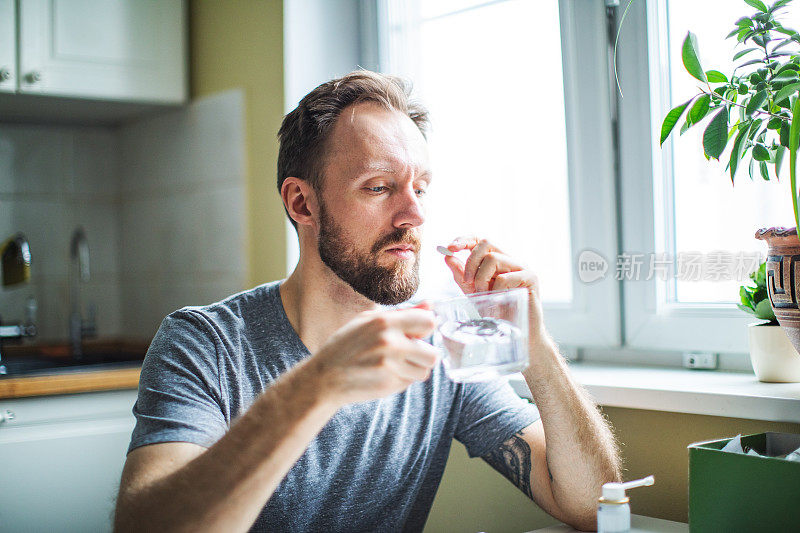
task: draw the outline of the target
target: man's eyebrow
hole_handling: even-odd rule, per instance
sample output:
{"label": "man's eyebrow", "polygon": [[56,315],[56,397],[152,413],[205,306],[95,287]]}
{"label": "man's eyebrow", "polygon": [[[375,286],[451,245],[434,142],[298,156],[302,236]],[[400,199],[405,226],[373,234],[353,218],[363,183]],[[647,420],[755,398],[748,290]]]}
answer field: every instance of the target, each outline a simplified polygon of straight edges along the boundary
{"label": "man's eyebrow", "polygon": [[[396,170],[389,165],[382,163],[373,163],[364,165],[360,170],[358,174],[362,175],[369,172],[380,172],[392,174],[396,174]],[[419,169],[418,177],[431,177],[431,171],[424,169]]]}
{"label": "man's eyebrow", "polygon": [[363,167],[362,168],[360,173],[370,172],[371,171],[389,173],[395,173],[395,171],[390,165],[378,163],[371,163],[373,164],[368,164]]}
{"label": "man's eyebrow", "polygon": [[393,168],[388,165],[382,164],[369,164],[362,168],[362,172],[385,172],[389,174],[394,174],[395,172]]}

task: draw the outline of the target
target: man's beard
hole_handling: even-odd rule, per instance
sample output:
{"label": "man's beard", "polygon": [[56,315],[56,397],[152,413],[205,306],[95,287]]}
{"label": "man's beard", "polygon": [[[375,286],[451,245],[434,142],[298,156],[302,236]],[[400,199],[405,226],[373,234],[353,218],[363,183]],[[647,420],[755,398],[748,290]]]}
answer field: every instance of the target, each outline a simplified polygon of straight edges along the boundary
{"label": "man's beard", "polygon": [[[395,305],[410,299],[419,287],[419,254],[420,244],[418,236],[405,228],[399,228],[376,241],[368,253],[359,252],[354,245],[345,238],[342,230],[329,215],[323,203],[320,203],[320,230],[318,244],[318,250],[321,260],[340,278],[356,291],[372,301],[384,305]],[[407,261],[399,260],[390,267],[379,266],[378,259],[384,248],[394,243],[409,244],[414,247],[415,257],[413,264],[409,266]]]}

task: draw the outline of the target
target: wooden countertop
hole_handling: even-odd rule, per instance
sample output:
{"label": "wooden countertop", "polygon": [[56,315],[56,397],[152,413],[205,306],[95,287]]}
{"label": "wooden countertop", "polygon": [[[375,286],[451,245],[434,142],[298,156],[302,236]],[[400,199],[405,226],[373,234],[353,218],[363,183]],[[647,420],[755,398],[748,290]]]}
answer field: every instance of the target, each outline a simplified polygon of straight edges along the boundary
{"label": "wooden countertop", "polygon": [[5,378],[0,381],[0,399],[75,393],[133,388],[137,388],[141,366],[116,369],[90,370],[76,369],[72,370],[12,378]]}
{"label": "wooden countertop", "polygon": [[[115,369],[115,364],[105,364],[100,368],[89,366],[63,366],[50,370],[40,371],[27,375],[0,377],[0,399],[16,398],[86,392],[137,388],[141,369],[141,363],[149,343],[136,340],[104,339],[85,341],[83,346],[85,354],[103,354],[105,362],[120,361],[119,367]],[[3,354],[6,359],[32,357],[60,360],[70,357],[67,344],[52,344],[31,346],[3,346]]]}

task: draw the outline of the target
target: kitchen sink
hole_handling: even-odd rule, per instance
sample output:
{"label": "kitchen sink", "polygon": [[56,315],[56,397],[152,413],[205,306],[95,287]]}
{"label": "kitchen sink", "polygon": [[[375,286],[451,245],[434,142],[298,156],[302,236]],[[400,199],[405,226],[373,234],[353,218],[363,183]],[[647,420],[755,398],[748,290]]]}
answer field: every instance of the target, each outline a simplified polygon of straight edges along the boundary
{"label": "kitchen sink", "polygon": [[68,345],[27,346],[4,346],[0,365],[4,365],[6,369],[5,375],[0,375],[0,379],[4,379],[16,377],[27,377],[46,374],[122,368],[140,366],[147,349],[147,344],[141,343],[104,341],[84,345],[84,353],[80,360],[73,359],[69,354]]}

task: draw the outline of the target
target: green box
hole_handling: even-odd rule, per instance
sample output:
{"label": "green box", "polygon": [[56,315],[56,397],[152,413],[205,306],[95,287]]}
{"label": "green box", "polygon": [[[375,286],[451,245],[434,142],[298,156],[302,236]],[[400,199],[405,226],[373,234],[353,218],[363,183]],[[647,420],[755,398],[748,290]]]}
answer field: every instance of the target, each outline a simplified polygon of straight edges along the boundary
{"label": "green box", "polygon": [[800,435],[769,432],[743,436],[741,442],[746,451],[749,447],[767,458],[721,451],[732,438],[689,444],[689,524],[691,532],[779,532],[800,531],[800,463],[770,456],[784,455],[800,448]]}

